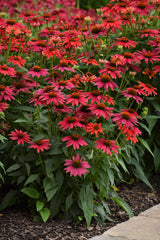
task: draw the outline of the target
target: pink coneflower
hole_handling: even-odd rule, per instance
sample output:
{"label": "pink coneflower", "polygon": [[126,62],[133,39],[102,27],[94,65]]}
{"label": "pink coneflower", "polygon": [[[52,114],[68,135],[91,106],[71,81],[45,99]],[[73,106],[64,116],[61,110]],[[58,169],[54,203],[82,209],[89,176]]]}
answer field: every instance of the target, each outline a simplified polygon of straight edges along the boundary
{"label": "pink coneflower", "polygon": [[108,101],[108,96],[107,95],[105,96],[102,95],[99,90],[94,90],[90,92],[85,92],[84,95],[87,99],[87,101],[91,100],[91,103],[97,102],[98,104],[100,101],[101,100],[104,102]]}
{"label": "pink coneflower", "polygon": [[65,98],[61,91],[59,90],[53,90],[49,92],[46,92],[40,96],[40,100],[43,100],[41,101],[48,105],[49,104],[53,103],[55,104],[59,104],[59,103],[63,104],[65,100]]}
{"label": "pink coneflower", "polygon": [[135,88],[129,87],[131,88],[127,88],[123,91],[121,91],[122,95],[125,97],[131,98],[136,100],[137,104],[140,102],[143,102],[142,98],[138,96],[137,95],[137,90]]}
{"label": "pink coneflower", "polygon": [[78,106],[80,104],[84,104],[88,101],[87,100],[84,96],[82,91],[78,91],[74,92],[67,96],[66,104],[70,104],[71,102],[72,106],[76,106],[74,105]]}
{"label": "pink coneflower", "polygon": [[0,65],[0,73],[6,76],[7,75],[11,77],[14,77],[16,74],[16,72],[14,68],[10,67],[8,67],[5,63],[4,65]]}
{"label": "pink coneflower", "polygon": [[101,116],[105,118],[107,121],[111,115],[111,111],[115,108],[107,107],[106,107],[104,103],[99,103],[97,104],[91,104],[93,105],[89,108],[91,109],[91,113],[97,117],[98,118],[102,117]]}
{"label": "pink coneflower", "polygon": [[68,128],[71,129],[75,127],[82,127],[82,124],[80,122],[81,119],[77,117],[71,116],[67,116],[67,117],[63,119],[63,120],[58,123],[58,126],[59,124],[61,129],[62,127],[62,131],[63,131]]}
{"label": "pink coneflower", "polygon": [[48,74],[48,69],[41,69],[41,67],[39,66],[34,66],[32,69],[27,72],[27,75],[32,75],[32,77],[36,76],[36,77],[40,78],[39,77],[48,75],[49,73]]}
{"label": "pink coneflower", "polygon": [[87,161],[82,161],[83,157],[79,158],[79,154],[76,155],[78,156],[73,156],[73,159],[72,160],[68,159],[66,159],[64,165],[68,167],[65,168],[65,170],[68,174],[69,171],[70,175],[71,176],[72,176],[76,177],[77,175],[81,177],[82,174],[86,175],[85,174],[89,171],[86,169],[91,167],[90,166]]}
{"label": "pink coneflower", "polygon": [[24,65],[26,61],[19,56],[10,56],[8,60],[8,62],[15,64],[13,65],[18,65],[20,68]]}
{"label": "pink coneflower", "polygon": [[153,39],[154,40],[149,40],[147,44],[147,45],[151,45],[149,46],[160,48],[160,36]]}
{"label": "pink coneflower", "polygon": [[60,90],[67,89],[69,90],[74,88],[74,85],[70,82],[63,80],[61,80],[57,82],[53,82],[52,85],[55,89],[55,90],[62,89]]}
{"label": "pink coneflower", "polygon": [[88,123],[87,127],[86,128],[86,132],[90,133],[91,135],[95,134],[97,138],[99,134],[100,133],[104,134],[103,130],[105,129],[101,128],[102,123],[96,124],[98,123]]}
{"label": "pink coneflower", "polygon": [[157,93],[155,90],[157,90],[157,88],[154,88],[151,84],[147,83],[146,84],[140,81],[139,80],[139,85],[142,89],[143,92],[144,90],[144,94],[145,96],[154,95],[154,96],[158,94]]}
{"label": "pink coneflower", "polygon": [[122,46],[126,48],[130,48],[131,47],[135,48],[138,43],[134,41],[130,40],[126,37],[121,37],[123,38],[117,38],[115,39],[119,40],[114,43],[116,46]]}
{"label": "pink coneflower", "polygon": [[0,101],[2,101],[2,99],[10,101],[13,99],[16,99],[12,96],[16,94],[13,93],[13,89],[12,89],[7,86],[5,87],[4,85],[0,85]]}
{"label": "pink coneflower", "polygon": [[[149,1],[147,0],[143,1],[135,1],[135,5],[134,5],[133,5],[135,9],[134,14],[139,14],[140,16],[145,15],[143,16],[149,15],[152,8],[154,8],[154,5],[149,4]],[[134,4],[134,2],[132,3]]]}
{"label": "pink coneflower", "polygon": [[24,131],[20,130],[15,129],[15,131],[11,131],[11,134],[8,135],[10,135],[10,139],[15,140],[16,140],[18,144],[23,144],[23,146],[25,142],[28,143],[30,143],[30,136],[26,133],[28,132],[22,132]]}
{"label": "pink coneflower", "polygon": [[67,106],[64,104],[58,103],[60,104],[55,104],[53,107],[53,113],[56,112],[57,112],[58,117],[61,113],[67,113],[68,115],[71,111],[72,113],[72,111],[71,107]]}
{"label": "pink coneflower", "polygon": [[118,88],[118,85],[112,81],[111,77],[107,74],[103,74],[100,78],[99,76],[95,81],[95,85],[99,88],[102,88],[103,87],[107,92],[109,87],[113,92],[114,88]]}
{"label": "pink coneflower", "polygon": [[128,110],[122,109],[122,112],[121,113],[117,113],[113,114],[114,118],[111,120],[117,123],[116,124],[119,126],[121,126],[125,125],[127,129],[128,128],[133,128],[133,126],[138,124],[137,120],[133,116]]}
{"label": "pink coneflower", "polygon": [[153,67],[153,70],[160,75],[160,65],[157,65]]}
{"label": "pink coneflower", "polygon": [[29,89],[32,87],[28,84],[27,83],[25,80],[20,80],[20,81],[16,83],[15,81],[13,84],[13,88],[16,94],[20,93],[18,92],[23,92],[27,93],[31,91]]}
{"label": "pink coneflower", "polygon": [[148,50],[148,51],[144,49],[141,50],[143,51],[137,51],[139,52],[135,53],[136,57],[140,60],[144,60],[146,64],[147,63],[148,64],[149,62],[153,63],[155,61],[160,61],[160,55],[157,55],[157,53],[154,49],[153,51]]}
{"label": "pink coneflower", "polygon": [[108,75],[109,74],[112,78],[116,79],[118,77],[119,78],[123,77],[121,75],[121,71],[117,69],[116,70],[116,66],[112,66],[110,62],[108,63],[106,63],[105,68],[100,70],[99,69],[99,73],[105,74]]}
{"label": "pink coneflower", "polygon": [[45,102],[40,99],[41,95],[42,94],[39,94],[35,92],[34,94],[33,92],[33,97],[29,99],[29,103],[30,103],[34,102],[34,106],[40,105],[38,106],[43,105],[45,105]]}
{"label": "pink coneflower", "polygon": [[31,142],[31,146],[30,144],[29,148],[33,148],[36,149],[38,153],[41,151],[48,150],[49,149],[51,144],[50,144],[48,139],[41,139],[34,142]]}
{"label": "pink coneflower", "polygon": [[88,145],[83,139],[85,138],[83,137],[82,137],[77,134],[73,134],[70,136],[66,136],[61,140],[63,141],[67,141],[66,145],[67,147],[72,146],[73,146],[74,150],[77,149],[79,149],[80,146],[84,146]]}
{"label": "pink coneflower", "polygon": [[117,149],[121,148],[120,147],[116,145],[115,146],[115,141],[113,140],[111,140],[103,138],[101,140],[100,138],[97,142],[96,140],[96,146],[94,146],[98,149],[100,149],[105,153],[110,154],[108,155],[112,156],[112,152],[110,151],[112,151],[117,154],[118,153]]}
{"label": "pink coneflower", "polygon": [[9,106],[10,105],[4,102],[0,102],[0,112],[2,112],[8,108]]}
{"label": "pink coneflower", "polygon": [[71,68],[66,60],[67,59],[62,59],[61,61],[60,59],[59,65],[54,66],[52,69],[61,71],[62,72],[66,71],[70,71],[74,73],[76,71],[72,68]]}
{"label": "pink coneflower", "polygon": [[128,52],[124,52],[123,55],[125,59],[125,63],[130,63],[128,64],[136,63],[140,63],[140,60],[136,57],[135,53]]}
{"label": "pink coneflower", "polygon": [[142,33],[141,38],[151,36],[149,37],[153,37],[152,38],[158,35],[159,31],[155,29],[147,29],[149,28],[142,30],[141,33],[141,35]]}

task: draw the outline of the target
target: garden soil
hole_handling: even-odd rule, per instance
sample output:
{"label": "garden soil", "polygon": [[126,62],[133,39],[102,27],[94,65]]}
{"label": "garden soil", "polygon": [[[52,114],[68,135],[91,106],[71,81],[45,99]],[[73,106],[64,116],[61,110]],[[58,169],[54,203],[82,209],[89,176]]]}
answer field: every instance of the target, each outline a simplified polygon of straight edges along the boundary
{"label": "garden soil", "polygon": [[[114,203],[110,201],[109,205],[111,212],[111,217],[113,221],[109,221],[107,220],[103,226],[94,221],[91,224],[88,228],[85,223],[72,223],[72,221],[64,221],[57,219],[51,221],[46,223],[38,222],[33,222],[32,217],[28,211],[22,206],[15,206],[11,208],[7,209],[0,213],[0,240],[71,240],[86,240],[94,236],[102,234],[105,231],[119,223],[128,220],[128,214],[122,209],[124,208],[119,207]],[[150,181],[154,189],[152,190],[142,182],[135,182],[131,184],[123,184],[118,187],[118,192],[119,196],[123,198],[127,202],[131,208],[135,216],[136,216],[141,212],[159,203],[160,203],[160,176],[156,174]]]}

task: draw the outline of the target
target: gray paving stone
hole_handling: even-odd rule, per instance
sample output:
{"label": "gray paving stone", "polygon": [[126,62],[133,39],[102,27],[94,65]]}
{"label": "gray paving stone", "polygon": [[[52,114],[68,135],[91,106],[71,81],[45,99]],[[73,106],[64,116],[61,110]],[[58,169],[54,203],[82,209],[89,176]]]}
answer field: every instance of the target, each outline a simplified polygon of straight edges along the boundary
{"label": "gray paving stone", "polygon": [[94,237],[88,240],[128,240],[128,238],[121,237],[117,237],[107,236],[103,234],[104,235]]}
{"label": "gray paving stone", "polygon": [[94,236],[96,237],[89,239],[92,240],[160,240],[160,204],[159,204],[145,211],[138,216],[132,218],[125,222],[118,224],[104,233],[105,234],[98,236]]}
{"label": "gray paving stone", "polygon": [[152,218],[140,216],[138,217],[134,217],[129,220],[126,222],[119,224],[105,232],[104,235],[108,236],[117,237],[125,237],[130,240],[160,240],[160,223],[159,219],[155,218]]}
{"label": "gray paving stone", "polygon": [[157,205],[141,213],[139,216],[142,216],[154,218],[159,218],[160,220],[160,204]]}

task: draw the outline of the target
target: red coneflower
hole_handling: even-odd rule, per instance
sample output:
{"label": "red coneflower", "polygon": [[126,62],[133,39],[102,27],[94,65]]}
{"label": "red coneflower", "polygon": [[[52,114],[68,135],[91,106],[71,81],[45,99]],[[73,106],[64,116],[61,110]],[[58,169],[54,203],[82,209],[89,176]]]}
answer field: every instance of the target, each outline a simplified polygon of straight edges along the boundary
{"label": "red coneflower", "polygon": [[112,152],[110,151],[112,151],[117,154],[118,153],[117,149],[121,148],[120,147],[116,145],[115,146],[115,141],[113,140],[111,140],[103,138],[101,139],[100,139],[95,142],[96,144],[95,148],[96,147],[97,149],[101,149],[104,153],[110,154],[108,155],[112,156]]}
{"label": "red coneflower", "polygon": [[36,149],[38,153],[41,151],[48,150],[49,149],[51,144],[50,144],[48,139],[41,139],[34,142],[31,142],[31,146],[30,144],[29,148],[33,148]]}
{"label": "red coneflower", "polygon": [[87,161],[82,161],[83,157],[79,158],[79,154],[76,155],[78,156],[73,156],[73,159],[72,160],[68,159],[66,159],[64,165],[67,166],[65,169],[66,172],[71,174],[69,175],[72,176],[76,177],[77,175],[81,177],[82,174],[86,175],[85,174],[89,171],[86,169],[91,167],[90,166]]}
{"label": "red coneflower", "polygon": [[139,85],[142,89],[143,92],[144,90],[144,94],[145,96],[154,95],[154,96],[158,94],[157,93],[155,90],[157,90],[157,88],[154,88],[151,84],[147,83],[146,84],[140,81],[139,80]]}
{"label": "red coneflower", "polygon": [[70,136],[66,136],[61,140],[63,141],[67,141],[66,145],[67,147],[72,146],[73,146],[74,150],[77,149],[79,149],[80,146],[84,146],[88,145],[83,139],[85,138],[83,137],[82,137],[77,134],[73,134]]}
{"label": "red coneflower", "polygon": [[21,58],[23,57],[17,56],[10,56],[8,60],[9,62],[15,64],[13,65],[18,65],[20,68],[24,65],[26,61],[23,59]]}
{"label": "red coneflower", "polygon": [[26,133],[28,132],[22,132],[24,131],[20,130],[15,129],[15,131],[11,131],[11,134],[8,135],[10,135],[10,139],[15,140],[16,140],[18,144],[23,144],[23,146],[25,142],[28,143],[30,143],[30,136]]}
{"label": "red coneflower", "polygon": [[95,134],[97,138],[99,134],[100,133],[104,134],[103,130],[105,129],[101,128],[102,123],[96,124],[98,123],[88,123],[87,127],[86,128],[86,132],[90,133],[91,135]]}

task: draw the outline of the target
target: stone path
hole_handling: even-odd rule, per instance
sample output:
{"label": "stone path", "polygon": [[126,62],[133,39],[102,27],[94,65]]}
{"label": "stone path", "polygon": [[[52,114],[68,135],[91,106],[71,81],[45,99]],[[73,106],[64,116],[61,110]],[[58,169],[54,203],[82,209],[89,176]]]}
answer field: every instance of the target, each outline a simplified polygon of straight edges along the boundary
{"label": "stone path", "polygon": [[102,235],[91,238],[88,240],[160,240],[160,204],[157,205],[143,212],[137,216],[130,218],[128,221],[118,224],[112,228],[107,231]]}

